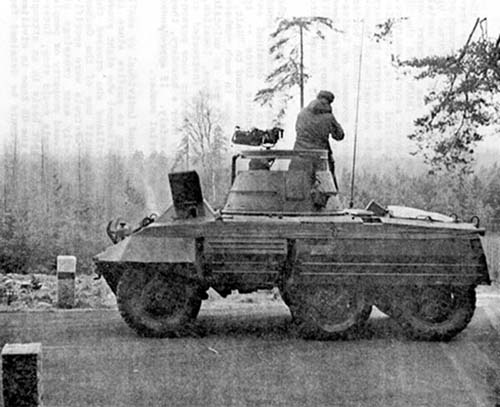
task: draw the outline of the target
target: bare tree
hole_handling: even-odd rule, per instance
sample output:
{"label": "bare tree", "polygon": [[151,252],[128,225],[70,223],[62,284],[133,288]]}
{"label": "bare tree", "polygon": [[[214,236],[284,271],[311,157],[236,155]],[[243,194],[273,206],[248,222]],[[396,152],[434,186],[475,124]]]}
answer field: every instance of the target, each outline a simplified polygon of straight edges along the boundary
{"label": "bare tree", "polygon": [[224,154],[227,150],[227,142],[224,137],[221,125],[221,114],[212,104],[210,96],[207,92],[200,91],[192,100],[185,110],[180,129],[182,136],[177,152],[173,167],[174,170],[182,166],[186,171],[194,166],[200,167],[203,170],[201,174],[201,179],[204,189],[210,191],[210,201],[216,201],[219,169],[223,161]]}
{"label": "bare tree", "polygon": [[40,183],[41,195],[44,209],[47,213],[49,209],[48,193],[47,189],[46,174],[47,157],[46,146],[46,141],[43,133],[40,138]]}
{"label": "bare tree", "polygon": [[17,203],[18,191],[19,163],[18,139],[17,128],[13,128],[11,131],[11,136],[10,143],[6,142],[4,145],[4,181],[3,179],[4,187],[4,212],[6,212],[10,209]]}

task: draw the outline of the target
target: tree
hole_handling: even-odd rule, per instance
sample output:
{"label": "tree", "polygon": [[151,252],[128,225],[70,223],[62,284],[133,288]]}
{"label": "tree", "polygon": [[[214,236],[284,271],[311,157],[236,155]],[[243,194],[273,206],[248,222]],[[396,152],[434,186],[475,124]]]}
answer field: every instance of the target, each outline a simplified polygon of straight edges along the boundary
{"label": "tree", "polygon": [[185,170],[191,169],[191,166],[197,166],[202,169],[201,174],[201,180],[204,191],[210,191],[210,201],[215,203],[217,196],[217,187],[220,183],[220,173],[219,169],[224,161],[225,152],[227,151],[227,142],[223,134],[221,123],[221,115],[213,106],[211,102],[210,97],[207,92],[199,92],[187,107],[184,113],[181,128],[182,137],[178,148],[173,167],[174,169],[183,166]]}
{"label": "tree", "polygon": [[500,170],[496,164],[490,171],[489,178],[486,186],[486,190],[484,200],[485,204],[491,208],[492,216],[491,215],[492,220],[495,224],[496,229],[500,224]]}
{"label": "tree", "polygon": [[419,80],[428,79],[438,79],[437,90],[430,91],[423,100],[429,107],[429,111],[414,121],[415,129],[408,137],[417,143],[417,153],[422,154],[425,162],[431,165],[432,171],[436,169],[457,170],[463,173],[470,171],[475,145],[484,138],[488,127],[499,123],[500,106],[498,100],[498,94],[500,90],[500,35],[495,42],[488,38],[484,28],[479,39],[473,40],[475,32],[486,21],[478,18],[464,46],[454,54],[443,56],[431,56],[397,62],[400,67],[416,68],[415,78]]}
{"label": "tree", "polygon": [[[123,202],[125,201],[124,192],[124,188],[126,177],[126,169],[124,165],[123,159],[118,153],[108,153],[105,157],[105,171],[104,173],[105,177],[102,196],[104,204],[106,217],[107,219],[111,219],[117,216],[117,210],[123,210]],[[122,212],[119,216],[123,216]]]}
{"label": "tree", "polygon": [[300,90],[300,107],[303,108],[304,104],[304,86],[310,75],[305,72],[304,61],[304,31],[310,32],[314,29],[316,30],[313,35],[322,39],[326,39],[320,28],[332,29],[340,33],[341,31],[333,27],[333,22],[330,18],[324,17],[295,17],[291,19],[279,18],[276,30],[269,35],[274,41],[269,50],[269,52],[278,66],[267,76],[265,80],[270,86],[259,90],[256,94],[254,100],[261,103],[261,105],[268,105],[272,106],[272,102],[277,96],[281,97],[281,108],[277,116],[278,123],[284,115],[288,101],[292,98],[288,92],[297,85]]}
{"label": "tree", "polygon": [[31,252],[25,227],[24,228],[25,217],[20,216],[21,211],[14,210],[10,213],[3,213],[0,219],[0,273],[25,273],[25,269],[29,259]]}
{"label": "tree", "polygon": [[376,42],[387,41],[392,44],[392,37],[394,28],[401,22],[408,19],[408,17],[391,17],[386,20],[382,23],[376,24],[376,30],[373,34],[373,38],[374,38]]}
{"label": "tree", "polygon": [[156,213],[160,214],[166,207],[171,200],[170,190],[167,179],[173,163],[168,158],[162,150],[160,153],[154,151],[146,159],[139,178],[136,183],[138,185],[142,185],[143,194],[145,199],[145,207],[148,214],[152,213]]}
{"label": "tree", "polygon": [[11,131],[11,136],[8,141],[5,142],[3,146],[3,156],[2,156],[4,164],[3,177],[3,211],[8,212],[9,208],[14,207],[17,202],[18,194],[19,162],[19,153],[17,128],[13,128]]}

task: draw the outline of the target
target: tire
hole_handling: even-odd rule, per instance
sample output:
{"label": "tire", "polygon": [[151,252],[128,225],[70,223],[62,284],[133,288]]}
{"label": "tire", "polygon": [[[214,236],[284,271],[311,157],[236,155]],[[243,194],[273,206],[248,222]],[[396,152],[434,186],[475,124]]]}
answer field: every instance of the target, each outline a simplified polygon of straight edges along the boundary
{"label": "tire", "polygon": [[140,335],[147,337],[162,337],[181,336],[189,332],[189,325],[196,317],[201,305],[201,300],[197,294],[197,287],[177,275],[167,274],[159,269],[152,267],[126,269],[123,274],[118,284],[117,293],[117,300],[119,312],[126,323]]}
{"label": "tire", "polygon": [[328,340],[341,339],[357,335],[370,316],[372,306],[366,300],[364,293],[353,287],[338,285],[307,287],[298,287],[294,290],[287,291],[290,299],[290,310],[295,321],[297,333],[305,339]]}
{"label": "tire", "polygon": [[475,308],[476,297],[475,292],[475,286],[440,286],[438,287],[415,287],[407,289],[406,298],[399,308],[399,314],[396,319],[403,328],[406,335],[412,339],[428,341],[446,341],[450,340],[465,328],[472,318]]}

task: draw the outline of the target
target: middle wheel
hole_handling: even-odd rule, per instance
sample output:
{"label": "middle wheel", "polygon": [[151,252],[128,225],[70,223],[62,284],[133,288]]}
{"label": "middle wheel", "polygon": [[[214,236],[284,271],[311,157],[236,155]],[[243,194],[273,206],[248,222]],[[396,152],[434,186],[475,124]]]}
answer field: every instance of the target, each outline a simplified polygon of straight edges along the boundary
{"label": "middle wheel", "polygon": [[345,285],[329,285],[325,286],[305,286],[288,292],[290,299],[290,310],[297,324],[300,336],[310,339],[336,339],[344,337],[359,330],[368,319],[371,312],[371,306],[367,301],[363,292],[353,287]]}

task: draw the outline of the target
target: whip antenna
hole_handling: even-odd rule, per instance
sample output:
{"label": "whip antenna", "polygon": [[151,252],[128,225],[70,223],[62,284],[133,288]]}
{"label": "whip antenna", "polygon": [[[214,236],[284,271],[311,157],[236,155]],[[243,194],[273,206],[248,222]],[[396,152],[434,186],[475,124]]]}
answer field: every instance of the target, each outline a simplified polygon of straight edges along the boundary
{"label": "whip antenna", "polygon": [[357,88],[357,98],[356,105],[355,124],[354,135],[353,158],[352,164],[351,185],[351,190],[349,207],[353,209],[355,174],[356,157],[357,147],[357,139],[358,129],[359,113],[360,91],[361,80],[362,62],[363,47],[364,33],[364,20],[362,20],[362,24],[361,41],[359,59],[358,75]]}

